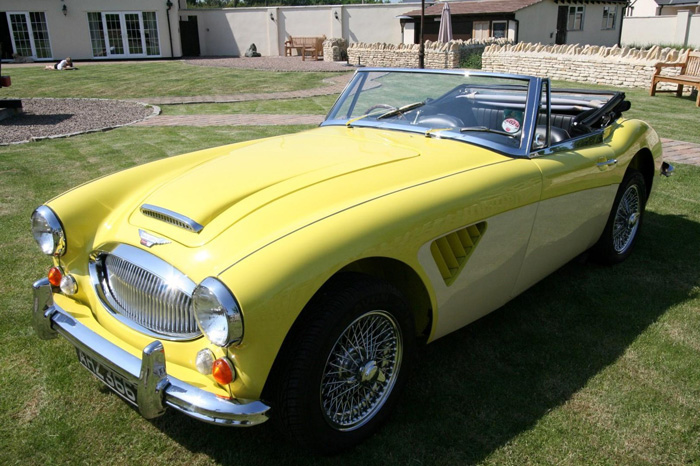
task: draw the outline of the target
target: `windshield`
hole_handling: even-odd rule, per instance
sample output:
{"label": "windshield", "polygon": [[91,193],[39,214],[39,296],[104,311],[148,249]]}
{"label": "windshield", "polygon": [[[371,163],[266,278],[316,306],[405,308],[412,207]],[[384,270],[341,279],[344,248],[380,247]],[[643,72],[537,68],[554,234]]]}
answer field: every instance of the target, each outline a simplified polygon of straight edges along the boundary
{"label": "windshield", "polygon": [[454,72],[435,72],[400,70],[364,70],[358,72],[328,115],[323,125],[372,126],[403,131],[422,132],[429,136],[448,137],[467,140],[507,151],[522,147],[526,109],[533,78],[510,76],[489,75],[484,73]]}

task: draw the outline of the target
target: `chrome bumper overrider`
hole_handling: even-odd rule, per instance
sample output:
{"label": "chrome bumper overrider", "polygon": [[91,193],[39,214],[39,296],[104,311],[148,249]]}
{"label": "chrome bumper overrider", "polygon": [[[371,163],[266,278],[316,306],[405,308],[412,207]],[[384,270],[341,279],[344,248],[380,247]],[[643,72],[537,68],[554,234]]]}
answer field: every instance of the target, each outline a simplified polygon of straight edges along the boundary
{"label": "chrome bumper overrider", "polygon": [[211,393],[183,382],[167,374],[163,344],[159,341],[154,341],[143,349],[142,359],[137,358],[83,325],[54,303],[51,286],[46,278],[33,283],[33,325],[39,337],[43,339],[51,339],[60,334],[78,349],[98,362],[137,386],[136,403],[142,416],[149,419],[162,415],[167,407],[171,407],[192,417],[209,423],[221,425],[249,426],[267,421],[269,407],[260,401],[254,401],[245,403],[232,399],[222,399]]}

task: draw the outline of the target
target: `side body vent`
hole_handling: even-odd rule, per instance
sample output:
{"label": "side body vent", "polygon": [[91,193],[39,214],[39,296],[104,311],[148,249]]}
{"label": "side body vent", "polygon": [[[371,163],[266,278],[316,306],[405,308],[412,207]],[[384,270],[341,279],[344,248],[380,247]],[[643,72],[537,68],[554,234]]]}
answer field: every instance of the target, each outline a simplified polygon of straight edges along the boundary
{"label": "side body vent", "polygon": [[168,223],[193,232],[198,233],[203,229],[203,226],[197,222],[183,215],[164,208],[148,204],[143,204],[140,209],[143,215]]}
{"label": "side body vent", "polygon": [[480,223],[468,226],[437,239],[431,244],[430,249],[436,264],[447,286],[449,286],[459,274],[479,242],[486,229],[486,222],[480,222]]}

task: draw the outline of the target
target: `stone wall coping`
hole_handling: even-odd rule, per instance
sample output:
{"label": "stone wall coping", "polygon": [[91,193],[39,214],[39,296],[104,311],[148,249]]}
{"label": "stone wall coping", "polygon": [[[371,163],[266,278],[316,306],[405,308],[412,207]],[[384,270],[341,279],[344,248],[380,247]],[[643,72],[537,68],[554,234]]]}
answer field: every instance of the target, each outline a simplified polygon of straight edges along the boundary
{"label": "stone wall coping", "polygon": [[575,44],[545,45],[538,43],[520,43],[518,44],[493,44],[486,47],[484,51],[484,56],[545,56],[549,58],[570,59],[575,56],[577,60],[595,61],[608,63],[612,61],[625,62],[637,62],[645,64],[654,64],[658,62],[678,62],[688,49],[679,50],[671,48],[663,48],[656,45],[647,50],[643,50],[629,47],[619,47],[615,45],[611,47]]}

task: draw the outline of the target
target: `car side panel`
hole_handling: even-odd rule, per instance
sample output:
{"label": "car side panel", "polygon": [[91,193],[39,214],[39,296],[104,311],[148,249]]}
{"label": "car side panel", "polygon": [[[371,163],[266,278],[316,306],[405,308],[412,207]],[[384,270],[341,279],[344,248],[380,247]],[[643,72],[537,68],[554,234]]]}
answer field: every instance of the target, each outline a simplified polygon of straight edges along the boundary
{"label": "car side panel", "polygon": [[431,339],[436,339],[472,322],[503,305],[512,298],[511,292],[522,266],[538,204],[534,203],[485,219],[487,228],[464,268],[454,281],[448,284],[443,280],[431,253],[431,241],[422,246],[418,255],[420,262],[432,284],[439,311],[439,316]]}
{"label": "car side panel", "polygon": [[541,200],[523,266],[513,290],[513,296],[518,295],[547,276],[560,267],[595,244],[605,226],[618,184],[579,191],[542,201]]}
{"label": "car side panel", "polygon": [[[413,268],[424,282],[431,296],[433,312],[433,328],[430,336],[431,340],[464,324],[470,319],[453,319],[445,315],[446,325],[442,324],[442,301],[434,290],[444,288],[445,283],[441,276],[435,274],[435,264],[427,273],[421,260],[419,250],[434,239],[460,228],[505,214],[498,222],[498,228],[487,228],[483,241],[489,253],[480,253],[480,262],[491,269],[494,283],[500,283],[504,288],[492,290],[496,297],[508,293],[512,287],[525,247],[534,216],[534,206],[539,198],[541,189],[541,175],[529,160],[511,160],[455,174],[355,206],[307,226],[272,243],[226,270],[219,276],[235,293],[244,314],[245,338],[239,346],[230,348],[230,354],[240,376],[231,387],[236,397],[253,398],[259,396],[278,352],[288,332],[308,301],[335,273],[349,264],[365,258],[384,257],[400,261]],[[519,236],[520,247],[508,248],[507,254],[500,248],[498,238],[506,243]],[[501,262],[507,263],[506,270],[497,268]],[[494,240],[485,240],[493,234]]]}

